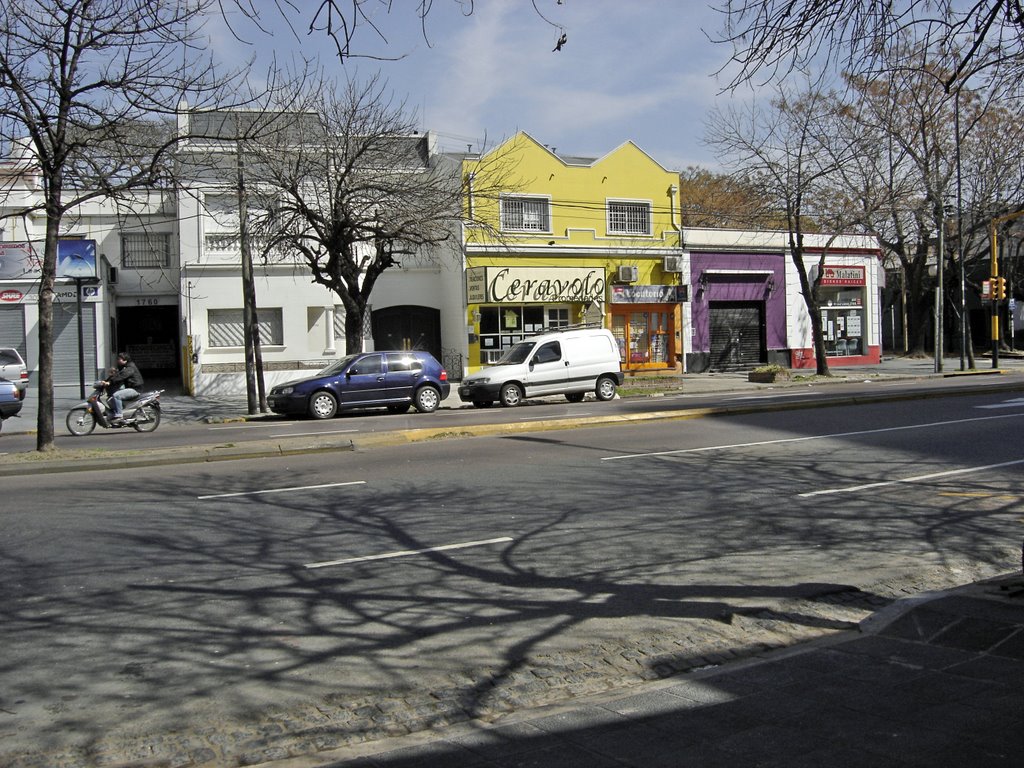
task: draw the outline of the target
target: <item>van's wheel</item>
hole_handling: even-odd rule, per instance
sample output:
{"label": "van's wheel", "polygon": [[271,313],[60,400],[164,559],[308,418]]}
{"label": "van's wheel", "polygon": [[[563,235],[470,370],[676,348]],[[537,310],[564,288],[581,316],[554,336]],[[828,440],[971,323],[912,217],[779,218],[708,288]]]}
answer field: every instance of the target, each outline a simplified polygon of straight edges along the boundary
{"label": "van's wheel", "polygon": [[431,413],[437,410],[441,402],[440,392],[434,387],[430,385],[425,385],[415,392],[415,408],[421,413]]}
{"label": "van's wheel", "polygon": [[585,397],[585,393],[581,392],[575,392],[571,393],[566,393],[565,396],[566,400],[571,403],[578,403],[583,401]]}
{"label": "van's wheel", "polygon": [[603,401],[607,401],[611,400],[615,397],[617,390],[617,384],[613,377],[607,376],[601,376],[596,383],[595,393],[598,400]]}
{"label": "van's wheel", "polygon": [[310,416],[319,419],[328,419],[333,417],[337,412],[337,401],[331,393],[326,391],[318,391],[313,394],[309,400],[308,411]]}
{"label": "van's wheel", "polygon": [[514,407],[520,405],[523,400],[523,389],[517,384],[513,383],[509,383],[502,386],[500,393],[500,401],[502,406],[509,407]]}
{"label": "van's wheel", "polygon": [[493,401],[487,400],[476,400],[472,402],[474,407],[479,408],[488,408],[493,405]]}

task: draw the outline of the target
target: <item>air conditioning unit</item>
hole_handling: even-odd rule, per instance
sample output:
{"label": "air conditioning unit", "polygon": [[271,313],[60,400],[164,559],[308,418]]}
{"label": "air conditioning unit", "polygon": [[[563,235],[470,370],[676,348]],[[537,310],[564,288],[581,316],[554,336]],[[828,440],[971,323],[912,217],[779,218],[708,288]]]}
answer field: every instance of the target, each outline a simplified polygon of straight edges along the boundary
{"label": "air conditioning unit", "polygon": [[679,273],[683,272],[683,256],[665,256],[663,260],[663,264],[662,271],[668,273]]}
{"label": "air conditioning unit", "polygon": [[631,283],[638,281],[638,266],[634,265],[622,265],[617,267],[617,274],[616,276],[617,282]]}

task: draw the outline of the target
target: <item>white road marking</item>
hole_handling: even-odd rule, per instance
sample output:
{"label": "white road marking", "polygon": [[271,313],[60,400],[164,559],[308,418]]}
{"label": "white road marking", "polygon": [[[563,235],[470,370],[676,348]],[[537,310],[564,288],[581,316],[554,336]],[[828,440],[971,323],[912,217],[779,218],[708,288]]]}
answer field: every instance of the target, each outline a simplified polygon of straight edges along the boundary
{"label": "white road marking", "polygon": [[819,391],[800,391],[792,393],[783,393],[760,395],[742,395],[723,397],[721,401],[738,401],[755,400],[776,399],[813,396],[824,396],[830,393]]}
{"label": "white road marking", "polygon": [[998,419],[1019,418],[1024,414],[1004,414],[998,415],[903,426],[799,437],[734,444],[707,446],[698,448],[682,449],[602,457],[600,461],[608,461],[677,455],[762,446],[777,445],[834,438],[841,438],[864,435],[920,429]]}
{"label": "white road marking", "polygon": [[591,415],[591,412],[581,411],[570,414],[552,415],[550,414],[542,416],[530,417],[524,417],[517,420],[521,422],[537,420],[548,420],[569,417],[584,416]]}
{"label": "white road marking", "polygon": [[260,495],[298,491],[317,490],[327,488],[357,485],[363,485],[367,481],[351,481],[349,482],[343,482],[326,484],[294,487],[290,487],[239,492],[198,496],[197,500],[204,500],[255,495]]}
{"label": "white road marking", "polygon": [[842,488],[828,489],[798,494],[798,498],[805,498],[824,495],[831,495],[889,486],[904,483],[911,483],[925,481],[943,477],[980,472],[1015,465],[1024,464],[1024,459],[1012,461],[934,473],[888,481],[883,481]]}
{"label": "white road marking", "polygon": [[258,429],[275,428],[292,426],[297,422],[274,422],[276,423],[260,424],[250,423],[228,426],[209,427],[209,431],[237,430],[252,429]]}
{"label": "white road marking", "polygon": [[1011,408],[1024,407],[1024,398],[1017,398],[1005,401],[1001,403],[989,405],[975,406],[979,409],[996,409]]}
{"label": "white road marking", "polygon": [[492,539],[445,545],[414,550],[406,550],[367,556],[350,558],[316,563],[305,564],[304,568],[311,569],[397,558],[433,552],[439,552],[511,542],[512,538],[507,536]]}
{"label": "white road marking", "polygon": [[311,436],[337,434],[358,433],[359,429],[348,429],[344,430],[328,430],[316,432],[293,433],[285,434],[273,434],[269,436],[270,438],[279,437],[288,437]]}

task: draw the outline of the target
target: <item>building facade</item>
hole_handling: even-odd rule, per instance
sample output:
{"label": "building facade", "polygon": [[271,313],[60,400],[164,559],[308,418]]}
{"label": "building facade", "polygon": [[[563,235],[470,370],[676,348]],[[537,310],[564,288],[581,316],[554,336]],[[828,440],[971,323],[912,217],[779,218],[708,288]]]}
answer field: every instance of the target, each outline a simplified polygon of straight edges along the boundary
{"label": "building facade", "polygon": [[525,336],[547,330],[587,324],[609,327],[618,341],[624,369],[630,372],[679,371],[682,348],[680,304],[685,301],[677,212],[678,174],[667,170],[630,142],[597,159],[562,156],[521,132],[482,157],[465,159],[470,219],[478,223],[466,226],[464,241],[466,298],[467,366],[469,372],[497,361],[504,351]]}

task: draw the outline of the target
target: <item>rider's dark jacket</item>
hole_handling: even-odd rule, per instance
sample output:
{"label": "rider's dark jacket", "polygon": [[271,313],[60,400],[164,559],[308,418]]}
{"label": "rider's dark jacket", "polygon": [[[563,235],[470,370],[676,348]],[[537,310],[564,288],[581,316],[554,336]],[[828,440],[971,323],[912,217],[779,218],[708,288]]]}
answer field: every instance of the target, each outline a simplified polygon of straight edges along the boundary
{"label": "rider's dark jacket", "polygon": [[143,379],[140,372],[134,362],[129,361],[124,366],[119,368],[111,375],[107,379],[110,385],[109,389],[110,393],[123,387],[138,390],[142,388],[143,384]]}

